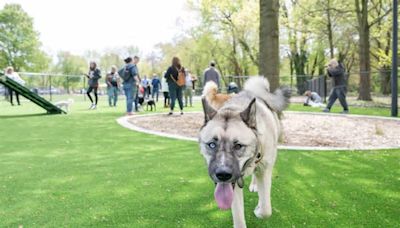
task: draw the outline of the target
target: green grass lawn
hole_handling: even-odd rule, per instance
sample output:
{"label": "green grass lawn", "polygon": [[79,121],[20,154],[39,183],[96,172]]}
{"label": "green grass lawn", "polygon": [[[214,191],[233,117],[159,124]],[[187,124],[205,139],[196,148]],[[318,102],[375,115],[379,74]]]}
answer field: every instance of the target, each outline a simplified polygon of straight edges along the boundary
{"label": "green grass lawn", "polygon": [[[110,108],[105,105],[105,97],[101,97],[101,102],[98,110],[88,111],[88,103],[77,99],[69,115],[38,115],[44,111],[25,101],[21,107],[11,107],[4,101],[0,101],[0,227],[86,227],[232,227],[231,212],[218,210],[213,199],[214,185],[208,177],[207,170],[196,143],[163,138],[131,131],[117,125],[115,119],[124,114],[123,101],[118,108]],[[400,150],[380,151],[289,151],[282,150],[279,154],[274,174],[272,196],[273,216],[267,220],[258,220],[252,212],[257,202],[256,194],[245,191],[245,208],[248,227],[395,227],[399,225],[400,203]],[[376,109],[372,110],[351,108],[352,113],[389,115],[389,110]],[[290,110],[303,110],[301,105],[292,105]],[[190,111],[200,110],[200,105],[196,104]],[[159,107],[159,111],[167,111]]]}

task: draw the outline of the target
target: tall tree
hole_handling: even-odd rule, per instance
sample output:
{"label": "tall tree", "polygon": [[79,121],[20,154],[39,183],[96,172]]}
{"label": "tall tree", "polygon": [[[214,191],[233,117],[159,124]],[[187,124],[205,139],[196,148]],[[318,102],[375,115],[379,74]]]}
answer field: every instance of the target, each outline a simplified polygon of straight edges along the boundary
{"label": "tall tree", "polygon": [[267,77],[270,83],[270,86],[272,91],[279,87],[279,67],[280,69],[279,60],[279,0],[260,0],[260,21],[259,44],[259,74]]}
{"label": "tall tree", "polygon": [[383,2],[380,0],[355,0],[355,6],[357,18],[358,25],[357,27],[359,35],[359,48],[358,52],[359,56],[359,68],[360,72],[359,89],[359,100],[364,100],[368,101],[372,100],[371,95],[371,70],[370,47],[370,31],[371,27],[388,15],[391,10],[392,9],[388,9],[385,13],[378,17],[374,18],[374,20],[369,23],[369,5],[373,8],[377,6]]}
{"label": "tall tree", "polygon": [[6,4],[2,10],[0,10],[0,65],[4,66],[9,65],[13,66],[17,71],[24,70],[41,71],[39,70],[47,69],[50,59],[41,49],[41,44],[39,40],[39,34],[34,30],[33,23],[33,19],[24,11],[20,5],[16,4]]}

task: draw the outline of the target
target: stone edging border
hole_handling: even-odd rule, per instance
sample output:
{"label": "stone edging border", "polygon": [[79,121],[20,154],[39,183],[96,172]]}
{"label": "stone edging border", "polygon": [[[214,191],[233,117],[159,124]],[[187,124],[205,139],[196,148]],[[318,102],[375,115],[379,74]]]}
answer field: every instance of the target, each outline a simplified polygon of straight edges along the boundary
{"label": "stone edging border", "polygon": [[[167,115],[164,113],[155,113],[151,114],[131,116],[124,116],[117,119],[117,123],[123,127],[131,130],[140,132],[174,139],[198,142],[198,138],[187,137],[174,134],[165,133],[163,132],[146,129],[135,125],[129,122],[128,119],[133,118],[148,116]],[[399,149],[400,145],[397,147],[385,147],[363,148],[355,148],[333,147],[312,147],[290,146],[278,146],[278,149],[291,150],[298,150],[329,151],[340,151],[349,150],[353,151],[358,150],[378,150]],[[400,121],[400,118],[384,117],[376,116],[360,115],[356,115],[350,114],[352,115],[346,115],[346,117],[355,118],[365,118],[374,119],[389,120]],[[322,115],[339,116],[343,116],[343,114],[329,113],[302,112],[294,111],[286,111],[283,113],[288,113],[310,115]],[[202,113],[200,112],[187,112],[188,114],[193,113]]]}

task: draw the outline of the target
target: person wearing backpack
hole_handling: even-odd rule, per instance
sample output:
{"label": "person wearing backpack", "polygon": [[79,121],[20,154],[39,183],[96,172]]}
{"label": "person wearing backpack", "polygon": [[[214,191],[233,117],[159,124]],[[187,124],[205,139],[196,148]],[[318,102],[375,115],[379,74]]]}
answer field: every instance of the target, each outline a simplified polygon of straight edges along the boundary
{"label": "person wearing backpack", "polygon": [[137,67],[137,63],[139,62],[139,58],[138,56],[134,56],[134,58],[128,57],[123,61],[127,64],[122,68],[120,69],[118,73],[123,80],[123,88],[126,98],[126,114],[128,115],[132,115],[133,113],[133,102],[135,102],[135,111],[138,111],[137,102],[137,92],[139,83],[139,79],[138,75],[139,75]]}
{"label": "person wearing backpack", "polygon": [[171,100],[170,107],[170,111],[168,115],[172,115],[174,110],[175,104],[176,99],[178,99],[181,115],[183,115],[183,100],[182,91],[185,84],[185,71],[184,67],[182,67],[180,60],[178,57],[173,57],[172,61],[172,65],[168,68],[164,76],[164,77],[167,81],[168,85],[170,98]]}

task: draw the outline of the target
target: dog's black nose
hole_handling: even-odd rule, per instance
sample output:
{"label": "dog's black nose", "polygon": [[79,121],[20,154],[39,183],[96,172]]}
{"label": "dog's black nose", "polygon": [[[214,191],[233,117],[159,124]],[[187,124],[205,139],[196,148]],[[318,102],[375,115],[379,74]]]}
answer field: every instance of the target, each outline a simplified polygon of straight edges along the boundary
{"label": "dog's black nose", "polygon": [[216,178],[217,176],[218,180],[223,181],[227,181],[231,179],[232,177],[232,171],[230,169],[224,168],[218,168],[216,171]]}

